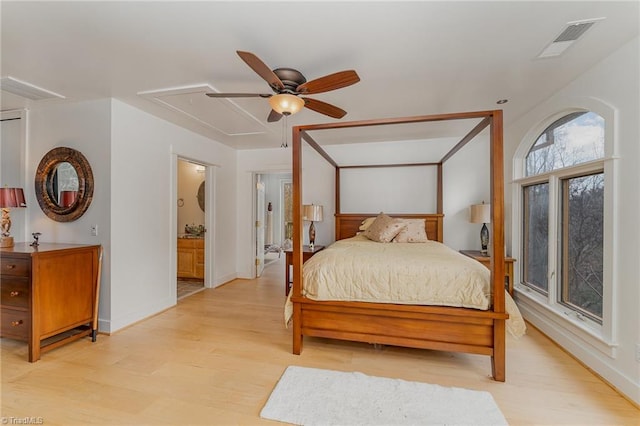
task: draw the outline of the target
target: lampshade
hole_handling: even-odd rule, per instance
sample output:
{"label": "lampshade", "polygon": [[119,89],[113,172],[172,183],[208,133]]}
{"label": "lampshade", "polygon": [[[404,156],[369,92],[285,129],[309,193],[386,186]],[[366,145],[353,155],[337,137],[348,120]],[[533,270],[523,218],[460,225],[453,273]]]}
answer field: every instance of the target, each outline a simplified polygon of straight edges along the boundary
{"label": "lampshade", "polygon": [[490,204],[486,204],[481,204],[470,205],[470,223],[491,223],[491,213]]}
{"label": "lampshade", "polygon": [[269,98],[269,103],[273,110],[281,114],[286,115],[291,115],[296,113],[300,111],[303,107],[305,103],[303,99],[297,96],[284,93],[286,94],[280,94],[274,95]]}
{"label": "lampshade", "polygon": [[5,208],[26,207],[26,201],[25,203],[24,193],[22,188],[0,188],[0,208]]}
{"label": "lampshade", "polygon": [[303,220],[308,221],[314,222],[318,222],[323,220],[323,207],[320,205],[316,205],[310,204],[312,205],[303,205]]}
{"label": "lampshade", "polygon": [[26,204],[22,188],[8,188],[0,188],[0,206],[1,210],[0,225],[0,248],[9,248],[14,246],[14,240],[10,233],[11,224],[10,213],[10,208],[22,207],[26,207]]}

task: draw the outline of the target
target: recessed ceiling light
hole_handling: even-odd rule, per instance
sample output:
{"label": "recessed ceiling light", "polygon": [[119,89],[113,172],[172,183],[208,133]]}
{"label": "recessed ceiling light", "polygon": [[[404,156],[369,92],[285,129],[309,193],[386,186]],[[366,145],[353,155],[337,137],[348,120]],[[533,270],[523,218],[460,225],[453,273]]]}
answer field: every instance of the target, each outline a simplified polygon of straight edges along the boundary
{"label": "recessed ceiling light", "polygon": [[508,102],[508,99],[501,99],[496,102],[498,104],[504,104]]}

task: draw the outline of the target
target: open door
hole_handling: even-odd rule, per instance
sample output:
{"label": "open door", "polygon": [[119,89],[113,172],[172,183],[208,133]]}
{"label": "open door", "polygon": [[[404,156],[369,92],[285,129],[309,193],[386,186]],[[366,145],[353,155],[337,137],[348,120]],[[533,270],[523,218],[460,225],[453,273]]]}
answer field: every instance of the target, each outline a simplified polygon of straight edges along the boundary
{"label": "open door", "polygon": [[256,193],[256,210],[255,214],[256,220],[255,225],[256,239],[256,255],[255,259],[256,271],[256,277],[260,277],[264,269],[264,259],[265,237],[265,185],[262,181],[262,177],[259,173],[255,175]]}

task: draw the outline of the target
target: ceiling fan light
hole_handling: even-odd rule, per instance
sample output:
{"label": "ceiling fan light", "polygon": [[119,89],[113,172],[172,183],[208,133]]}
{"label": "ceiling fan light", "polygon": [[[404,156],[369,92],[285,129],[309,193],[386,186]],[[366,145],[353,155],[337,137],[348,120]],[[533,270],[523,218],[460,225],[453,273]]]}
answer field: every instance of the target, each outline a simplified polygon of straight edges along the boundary
{"label": "ceiling fan light", "polygon": [[303,108],[305,103],[303,99],[297,96],[284,93],[286,94],[279,94],[269,97],[269,103],[273,110],[280,114],[286,115],[290,115],[294,114],[298,112]]}

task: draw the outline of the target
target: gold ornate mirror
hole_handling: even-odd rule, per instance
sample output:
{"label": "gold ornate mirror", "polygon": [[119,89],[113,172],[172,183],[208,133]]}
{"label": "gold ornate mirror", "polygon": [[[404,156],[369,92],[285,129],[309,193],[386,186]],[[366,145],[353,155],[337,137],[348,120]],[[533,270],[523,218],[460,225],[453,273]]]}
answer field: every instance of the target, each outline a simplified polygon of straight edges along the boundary
{"label": "gold ornate mirror", "polygon": [[92,170],[88,161],[79,151],[66,147],[59,147],[51,150],[42,158],[37,169],[35,179],[35,194],[41,208],[48,217],[59,222],[69,222],[80,218],[88,208],[92,200],[94,184]]}

